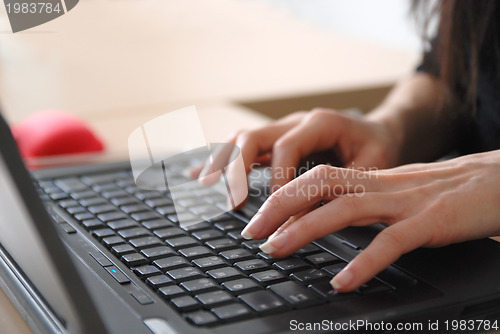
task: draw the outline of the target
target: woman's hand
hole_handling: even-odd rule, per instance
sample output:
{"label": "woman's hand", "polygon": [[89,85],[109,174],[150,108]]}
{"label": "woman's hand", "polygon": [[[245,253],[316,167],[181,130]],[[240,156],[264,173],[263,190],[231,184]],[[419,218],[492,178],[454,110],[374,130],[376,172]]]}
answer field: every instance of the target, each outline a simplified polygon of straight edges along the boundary
{"label": "woman's hand", "polygon": [[[329,109],[315,109],[309,112],[297,112],[256,130],[240,131],[233,136],[228,142],[240,148],[247,174],[256,161],[270,160],[272,178],[270,186],[272,192],[293,179],[297,166],[301,159],[312,153],[329,149],[334,150],[339,154],[346,167],[363,168],[373,167],[384,168],[396,166],[398,158],[394,137],[389,127],[381,123],[350,116]],[[218,168],[205,165],[205,166],[193,171],[192,176],[202,178]],[[224,166],[229,154],[220,154],[211,165]],[[237,179],[239,175],[233,175],[228,170],[228,176]],[[248,186],[245,181],[243,186]]]}
{"label": "woman's hand", "polygon": [[453,243],[500,234],[500,150],[466,156],[443,162],[403,166],[391,169],[366,172],[323,165],[316,167],[282,187],[271,195],[242,233],[243,237],[257,239],[270,238],[261,247],[263,251],[277,257],[286,256],[316,239],[349,226],[361,226],[379,222],[385,223],[388,227],[379,233],[369,246],[347,265],[344,270],[332,279],[332,286],[340,292],[352,291],[370,279],[404,254],[418,247],[438,247]]}

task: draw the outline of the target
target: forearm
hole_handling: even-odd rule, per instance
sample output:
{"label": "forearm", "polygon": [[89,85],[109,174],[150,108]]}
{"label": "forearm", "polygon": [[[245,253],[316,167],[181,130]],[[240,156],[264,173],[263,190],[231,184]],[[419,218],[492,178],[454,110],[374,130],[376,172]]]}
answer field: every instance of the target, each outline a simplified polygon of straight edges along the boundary
{"label": "forearm", "polygon": [[442,91],[439,82],[432,76],[422,73],[418,73],[399,83],[391,92],[381,105],[367,115],[367,119],[383,123],[388,126],[394,136],[399,163],[403,164],[420,161],[432,161],[442,156],[451,150],[456,143],[460,127],[460,119],[457,115],[450,112],[450,106],[445,106],[441,97]]}

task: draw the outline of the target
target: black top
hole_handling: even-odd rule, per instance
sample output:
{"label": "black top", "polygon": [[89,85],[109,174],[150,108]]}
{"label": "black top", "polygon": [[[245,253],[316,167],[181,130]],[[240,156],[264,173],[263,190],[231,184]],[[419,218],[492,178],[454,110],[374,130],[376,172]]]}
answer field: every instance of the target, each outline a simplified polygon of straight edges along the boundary
{"label": "black top", "polygon": [[[457,149],[459,153],[464,154],[474,153],[500,149],[500,57],[493,46],[500,42],[500,29],[495,28],[490,30],[487,35],[479,56],[479,65],[477,87],[476,109],[474,113],[471,112],[472,117],[466,123],[462,132],[456,134],[460,139]],[[417,71],[425,72],[435,76],[439,73],[439,69],[433,48],[431,46],[431,50],[425,54],[422,63],[417,69]],[[463,46],[465,54],[470,54],[466,39]],[[456,94],[464,94],[463,89],[461,91]],[[499,14],[494,17],[500,19]],[[440,38],[438,37],[434,42]]]}

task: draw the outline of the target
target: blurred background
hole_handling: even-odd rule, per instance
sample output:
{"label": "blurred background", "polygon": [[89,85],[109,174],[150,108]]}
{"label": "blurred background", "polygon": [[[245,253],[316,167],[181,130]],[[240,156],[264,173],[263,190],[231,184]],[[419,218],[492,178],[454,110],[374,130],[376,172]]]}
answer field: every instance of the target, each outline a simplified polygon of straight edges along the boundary
{"label": "blurred background", "polygon": [[4,7],[0,11],[0,103],[8,119],[14,123],[39,110],[54,109],[77,114],[96,124],[98,131],[105,132],[117,118],[159,113],[194,104],[199,106],[234,105],[275,118],[296,110],[309,109],[318,106],[343,109],[354,107],[367,111],[380,101],[395,82],[413,71],[420,57],[421,45],[415,25],[409,15],[410,0],[98,0],[83,0],[70,12],[52,21],[32,29],[12,34]]}

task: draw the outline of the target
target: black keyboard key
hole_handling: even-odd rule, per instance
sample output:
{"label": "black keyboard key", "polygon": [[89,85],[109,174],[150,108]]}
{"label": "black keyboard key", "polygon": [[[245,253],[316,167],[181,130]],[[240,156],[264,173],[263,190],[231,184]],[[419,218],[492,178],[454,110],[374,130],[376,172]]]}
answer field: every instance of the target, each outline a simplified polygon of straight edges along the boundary
{"label": "black keyboard key", "polygon": [[280,259],[274,257],[269,254],[262,252],[258,252],[260,253],[257,253],[258,258],[259,258],[269,263],[272,263]]}
{"label": "black keyboard key", "polygon": [[92,189],[97,192],[110,191],[117,190],[121,189],[119,187],[112,183],[104,183],[100,184],[96,184],[92,186]]}
{"label": "black keyboard key", "polygon": [[206,222],[200,222],[200,223],[185,225],[187,226],[181,226],[182,229],[188,232],[192,232],[209,229],[212,228],[212,225]]}
{"label": "black keyboard key", "polygon": [[224,236],[224,235],[221,231],[217,230],[206,230],[202,231],[199,231],[192,233],[192,236],[198,240],[204,242],[210,240],[216,239]]}
{"label": "black keyboard key", "polygon": [[127,244],[121,244],[123,245],[119,245],[112,247],[112,250],[111,250],[116,256],[121,257],[121,256],[126,254],[135,252],[136,251],[131,245]]}
{"label": "black keyboard key", "polygon": [[228,213],[224,213],[218,216],[207,219],[206,220],[212,223],[214,223],[222,221],[230,220],[234,220],[235,218],[234,216]]}
{"label": "black keyboard key", "polygon": [[173,204],[171,205],[157,207],[156,210],[159,214],[166,216],[174,215],[176,214],[176,210],[174,205]]}
{"label": "black keyboard key", "polygon": [[153,288],[156,289],[169,285],[174,284],[174,281],[169,278],[168,276],[164,275],[158,275],[150,277],[146,280],[147,284]]}
{"label": "black keyboard key", "polygon": [[178,221],[187,222],[192,222],[200,219],[195,215],[189,212],[179,212],[176,214],[172,214],[167,216],[167,218],[173,222],[178,223],[180,222]]}
{"label": "black keyboard key", "polygon": [[219,255],[227,261],[233,264],[234,263],[240,261],[248,260],[250,259],[254,259],[254,255],[249,251],[245,249],[232,249],[234,250],[229,250],[221,252]]}
{"label": "black keyboard key", "polygon": [[111,203],[117,206],[119,206],[133,204],[139,203],[137,199],[133,197],[129,196],[125,196],[127,197],[123,197],[115,198],[111,199]]}
{"label": "black keyboard key", "polygon": [[196,247],[184,248],[180,250],[179,249],[179,254],[191,260],[202,257],[208,256],[213,254],[209,249],[203,246],[194,246]]}
{"label": "black keyboard key", "polygon": [[119,283],[121,284],[125,284],[130,282],[129,278],[124,274],[117,268],[114,266],[107,266],[109,267],[105,267],[106,271]]}
{"label": "black keyboard key", "polygon": [[145,191],[141,190],[141,191],[135,193],[135,195],[139,200],[143,201],[149,199],[156,198],[160,198],[164,196],[159,192],[157,191]]}
{"label": "black keyboard key", "polygon": [[94,197],[92,198],[86,198],[82,199],[79,201],[81,205],[87,207],[91,206],[107,204],[107,202],[104,198],[100,197]]}
{"label": "black keyboard key", "polygon": [[97,238],[101,239],[107,237],[116,235],[115,234],[115,232],[111,229],[107,228],[103,228],[101,229],[97,229],[92,232],[92,235],[96,237]]}
{"label": "black keyboard key", "polygon": [[299,282],[305,284],[309,284],[316,281],[324,279],[331,278],[326,273],[318,269],[312,268],[314,269],[308,269],[306,270],[293,273],[290,276],[295,279]]}
{"label": "black keyboard key", "polygon": [[241,231],[245,228],[246,224],[233,218],[233,220],[223,221],[215,223],[215,227],[224,232],[227,232],[237,230]]}
{"label": "black keyboard key", "polygon": [[119,220],[112,221],[108,223],[107,222],[108,228],[109,227],[115,230],[126,229],[126,228],[137,227],[139,226],[137,222],[131,219],[121,219]]}
{"label": "black keyboard key", "polygon": [[221,267],[223,268],[219,268],[208,271],[207,274],[211,276],[213,278],[221,282],[231,280],[238,279],[244,277],[244,275],[239,271],[232,267]]}
{"label": "black keyboard key", "polygon": [[135,181],[132,179],[120,179],[115,181],[116,185],[117,185],[122,188],[126,188],[126,187],[135,185]]}
{"label": "black keyboard key", "polygon": [[58,224],[65,232],[69,234],[76,233],[76,229],[72,226],[69,224],[65,222]]}
{"label": "black keyboard key", "polygon": [[145,204],[149,206],[150,207],[154,208],[167,205],[172,205],[173,207],[173,203],[171,199],[165,198],[155,198],[153,199],[149,199],[145,201]]}
{"label": "black keyboard key", "polygon": [[159,246],[157,247],[149,248],[141,250],[141,254],[147,258],[150,262],[158,259],[176,255],[178,254],[172,249],[166,246]]}
{"label": "black keyboard key", "polygon": [[159,269],[151,265],[143,265],[145,266],[141,266],[134,268],[134,273],[143,279],[148,277],[157,275],[162,274],[159,270]]}
{"label": "black keyboard key", "polygon": [[112,199],[122,197],[128,197],[129,194],[125,191],[121,189],[116,190],[104,191],[100,194],[102,194],[102,196],[108,199]]}
{"label": "black keyboard key", "polygon": [[81,222],[84,227],[89,230],[100,228],[104,228],[106,226],[104,226],[103,222],[97,219],[89,219]]}
{"label": "black keyboard key", "polygon": [[230,302],[234,300],[233,296],[226,291],[220,290],[216,291],[214,291],[200,294],[195,297],[199,302],[205,306],[209,307],[213,307],[219,305]]}
{"label": "black keyboard key", "polygon": [[111,172],[113,173],[109,173],[94,175],[88,175],[84,176],[81,178],[82,182],[83,182],[88,185],[100,184],[112,182],[115,180],[124,178],[128,178],[129,175],[125,172]]}
{"label": "black keyboard key", "polygon": [[391,291],[393,289],[388,286],[377,279],[374,278],[361,286],[359,289],[362,294],[365,295],[373,294],[383,292]]}
{"label": "black keyboard key", "polygon": [[185,231],[180,228],[176,227],[167,227],[169,228],[164,228],[156,230],[153,233],[157,236],[162,239],[168,239],[181,236],[186,236],[187,234]]}
{"label": "black keyboard key", "polygon": [[126,239],[129,239],[141,237],[150,235],[150,232],[146,229],[142,227],[136,227],[132,228],[125,229],[118,231],[118,235]]}
{"label": "black keyboard key", "polygon": [[347,264],[342,262],[343,263],[339,263],[327,266],[322,268],[322,270],[326,271],[329,274],[333,276],[334,276],[340,272]]}
{"label": "black keyboard key", "polygon": [[242,231],[233,231],[228,233],[227,232],[227,236],[239,242],[241,242],[246,239],[242,237],[241,232]]}
{"label": "black keyboard key", "polygon": [[128,214],[137,213],[145,211],[149,211],[150,209],[149,207],[143,204],[129,204],[131,205],[126,205],[120,206],[120,209],[124,212]]}
{"label": "black keyboard key", "polygon": [[102,242],[105,246],[110,247],[121,244],[124,244],[125,242],[121,237],[117,236],[113,236],[109,237],[103,238]]}
{"label": "black keyboard key", "polygon": [[269,286],[268,289],[272,291],[296,308],[301,308],[322,303],[322,300],[312,291],[306,288],[295,282],[291,281],[287,281]]}
{"label": "black keyboard key", "polygon": [[223,261],[220,257],[214,256],[210,256],[212,257],[206,257],[193,260],[192,263],[202,270],[205,271],[213,269],[222,267],[227,265],[227,263]]}
{"label": "black keyboard key", "polygon": [[83,213],[75,214],[74,217],[76,219],[79,221],[94,219],[95,217],[91,213],[87,212]]}
{"label": "black keyboard key", "polygon": [[93,213],[94,214],[99,214],[108,212],[112,212],[117,211],[116,207],[110,204],[103,204],[101,205],[97,205],[89,206],[88,208],[89,212]]}
{"label": "black keyboard key", "polygon": [[66,199],[68,200],[62,200],[58,202],[59,206],[61,206],[63,208],[67,208],[77,206],[79,206],[79,203],[77,201],[70,199]]}
{"label": "black keyboard key", "polygon": [[98,218],[104,222],[108,222],[121,219],[128,218],[125,213],[118,211],[114,212],[104,213],[97,215]]}
{"label": "black keyboard key", "polygon": [[249,276],[260,284],[265,286],[276,283],[286,280],[286,276],[285,276],[277,270],[271,269],[272,270],[268,270],[252,274]]}
{"label": "black keyboard key", "polygon": [[182,268],[170,270],[166,272],[170,277],[176,281],[180,282],[193,279],[205,277],[204,273],[198,269],[193,267],[186,267]]}
{"label": "black keyboard key", "polygon": [[227,321],[239,319],[243,319],[251,316],[252,312],[247,306],[240,304],[232,303],[230,304],[213,308],[212,311],[218,317],[222,320],[227,320]]}
{"label": "black keyboard key", "polygon": [[[75,200],[78,200],[88,198],[93,198],[97,196],[97,195],[94,191],[90,190],[86,190],[82,191],[76,192],[71,192],[70,196]],[[49,195],[54,199],[53,196],[53,194]],[[67,194],[66,196],[63,198],[67,198]]]}
{"label": "black keyboard key", "polygon": [[80,206],[76,206],[74,207],[70,207],[66,209],[68,213],[73,214],[71,215],[82,213],[86,213],[87,211],[84,207]]}
{"label": "black keyboard key", "polygon": [[251,241],[246,241],[242,243],[242,245],[251,251],[255,253],[260,251],[260,248],[259,248],[262,244],[266,242],[266,240],[249,240]]}
{"label": "black keyboard key", "polygon": [[179,199],[176,203],[177,205],[177,203],[184,207],[188,207],[197,206],[205,204],[205,202],[201,199],[196,197],[192,197],[190,198],[185,198]]}
{"label": "black keyboard key", "polygon": [[179,256],[172,256],[174,257],[162,258],[154,261],[153,264],[163,271],[166,271],[175,269],[188,266],[191,264],[184,258]]}
{"label": "black keyboard key", "polygon": [[320,267],[328,264],[340,262],[342,261],[337,257],[331,254],[324,252],[323,252],[311,255],[305,257],[305,260],[310,263],[314,266]]}
{"label": "black keyboard key", "polygon": [[310,268],[310,266],[302,260],[297,258],[292,257],[287,259],[275,262],[273,265],[275,268],[287,273],[287,274],[292,272],[299,271],[305,269]]}
{"label": "black keyboard key", "polygon": [[148,263],[147,259],[145,257],[138,253],[131,253],[122,256],[121,259],[127,266],[132,267],[140,266]]}
{"label": "black keyboard key", "polygon": [[216,252],[221,252],[226,250],[233,249],[240,246],[233,240],[228,238],[223,238],[221,239],[217,239],[208,241],[204,244],[207,246],[211,249]]}
{"label": "black keyboard key", "polygon": [[355,298],[360,296],[358,292],[344,293],[339,293],[335,291],[328,280],[323,280],[325,281],[320,281],[316,283],[309,285],[309,289],[311,289],[315,292],[319,294],[323,298],[332,301],[343,301],[343,300]]}
{"label": "black keyboard key", "polygon": [[138,221],[145,221],[150,220],[157,219],[161,218],[158,214],[154,212],[149,211],[147,212],[140,212],[131,214],[131,218],[132,218]]}
{"label": "black keyboard key", "polygon": [[149,237],[143,237],[129,240],[129,243],[134,247],[139,249],[148,248],[155,246],[158,246],[163,245],[163,242],[159,239],[155,237],[151,236],[147,236]]}
{"label": "black keyboard key", "polygon": [[272,313],[281,311],[291,308],[283,300],[271,292],[266,290],[259,291],[253,292],[239,296],[240,299],[254,310],[259,313]]}
{"label": "black keyboard key", "polygon": [[158,291],[160,295],[164,298],[169,299],[176,297],[181,296],[186,294],[185,290],[176,285],[169,285],[171,286],[160,287]]}
{"label": "black keyboard key", "polygon": [[186,318],[194,324],[198,326],[203,326],[212,324],[217,322],[218,318],[212,313],[208,311],[202,310],[198,311],[186,314]]}
{"label": "black keyboard key", "polygon": [[83,191],[88,189],[87,185],[80,181],[79,179],[75,178],[66,178],[62,179],[58,179],[54,181],[54,185],[56,186],[64,192],[68,193],[78,191]]}
{"label": "black keyboard key", "polygon": [[174,227],[175,225],[171,222],[169,220],[163,219],[153,219],[155,220],[150,220],[142,222],[141,224],[148,229],[153,230],[154,230],[165,227]]}
{"label": "black keyboard key", "polygon": [[180,296],[182,297],[178,297],[171,299],[171,302],[179,311],[184,312],[193,310],[197,309],[201,307],[197,300],[190,296]]}
{"label": "black keyboard key", "polygon": [[142,305],[146,305],[154,303],[152,299],[147,296],[144,292],[140,291],[134,291],[130,293],[138,303]]}
{"label": "black keyboard key", "polygon": [[262,287],[253,280],[252,280],[248,278],[243,278],[241,279],[233,280],[222,283],[222,286],[226,288],[227,290],[236,295],[240,295],[246,293],[262,289]]}
{"label": "black keyboard key", "polygon": [[214,208],[213,205],[205,205],[201,204],[199,205],[190,207],[189,210],[193,213],[200,216],[204,215],[208,215],[209,216],[215,214],[221,210],[218,208]]}
{"label": "black keyboard key", "polygon": [[210,278],[201,278],[199,279],[191,280],[181,283],[180,286],[184,288],[187,291],[192,294],[197,294],[213,290],[220,289],[220,286],[217,282]]}
{"label": "black keyboard key", "polygon": [[317,246],[312,244],[308,244],[295,252],[294,254],[300,256],[300,257],[304,257],[310,255],[320,252],[321,252],[321,249]]}
{"label": "black keyboard key", "polygon": [[194,238],[187,236],[186,237],[182,237],[174,238],[166,240],[167,244],[176,249],[188,247],[198,245],[198,243]]}
{"label": "black keyboard key", "polygon": [[268,264],[264,261],[260,259],[251,259],[253,260],[248,260],[235,263],[235,266],[239,269],[244,273],[246,274],[250,274],[254,272],[270,269]]}

